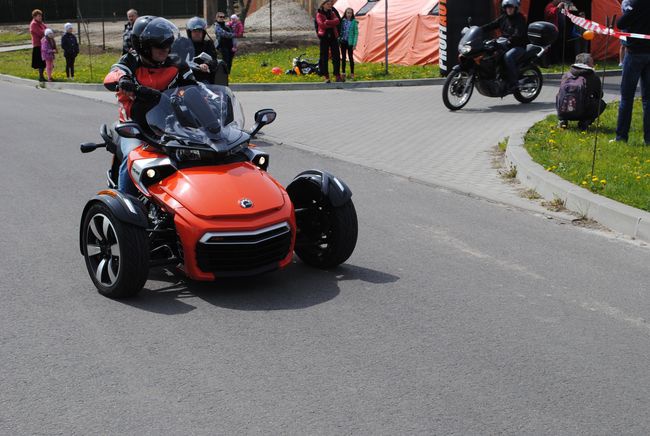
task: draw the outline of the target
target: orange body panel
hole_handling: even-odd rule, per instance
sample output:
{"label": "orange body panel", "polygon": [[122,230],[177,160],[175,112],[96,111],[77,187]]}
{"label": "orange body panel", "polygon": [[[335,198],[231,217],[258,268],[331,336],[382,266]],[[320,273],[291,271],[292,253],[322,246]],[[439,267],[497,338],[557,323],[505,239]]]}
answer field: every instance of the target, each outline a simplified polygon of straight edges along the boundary
{"label": "orange body panel", "polygon": [[[208,232],[254,231],[284,222],[290,223],[291,231],[291,246],[286,257],[278,263],[279,269],[287,266],[292,260],[296,234],[296,225],[293,205],[285,189],[265,172],[248,162],[242,162],[225,165],[197,166],[180,170],[159,182],[149,186],[148,197],[162,207],[168,213],[173,214],[177,232],[183,248],[184,256],[184,268],[186,275],[195,280],[215,280],[215,274],[200,270],[197,264],[195,248],[201,237]],[[137,147],[129,156],[129,168],[133,160],[161,157],[166,156],[150,148]],[[254,206],[243,209],[238,202],[245,198],[251,200]]]}

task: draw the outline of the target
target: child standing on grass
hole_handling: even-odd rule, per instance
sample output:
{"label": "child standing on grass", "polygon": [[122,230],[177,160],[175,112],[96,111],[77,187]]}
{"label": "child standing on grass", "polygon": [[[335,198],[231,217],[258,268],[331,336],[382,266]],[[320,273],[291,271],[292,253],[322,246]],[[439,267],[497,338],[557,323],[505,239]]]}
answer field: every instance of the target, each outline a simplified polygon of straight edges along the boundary
{"label": "child standing on grass", "polygon": [[73,25],[70,23],[66,23],[64,26],[65,32],[61,39],[61,46],[64,52],[64,56],[66,60],[66,77],[69,79],[74,79],[74,65],[76,56],[79,54],[79,45],[76,37],[73,32]]}
{"label": "child standing on grass", "polygon": [[241,22],[236,14],[230,16],[230,21],[226,25],[230,28],[232,32],[234,37],[232,39],[233,45],[232,49],[233,53],[237,51],[239,42],[238,38],[243,37],[244,31],[244,26],[242,22]]}
{"label": "child standing on grass", "polygon": [[51,82],[53,81],[52,73],[53,74],[55,54],[57,53],[57,49],[56,44],[54,37],[54,33],[51,28],[47,28],[44,33],[44,36],[41,41],[41,54],[42,58],[46,65],[46,72],[48,77],[48,81]]}

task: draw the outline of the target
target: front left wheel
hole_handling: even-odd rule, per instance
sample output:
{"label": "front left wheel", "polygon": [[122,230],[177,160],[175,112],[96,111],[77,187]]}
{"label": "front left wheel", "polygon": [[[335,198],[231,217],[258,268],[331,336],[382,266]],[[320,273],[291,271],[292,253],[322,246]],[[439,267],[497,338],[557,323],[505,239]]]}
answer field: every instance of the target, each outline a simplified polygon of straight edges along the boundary
{"label": "front left wheel", "polygon": [[334,207],[326,203],[311,202],[307,204],[297,205],[296,218],[298,222],[299,232],[296,242],[295,252],[302,261],[311,266],[324,269],[329,269],[335,267],[344,262],[350,257],[355,248],[358,234],[358,222],[355,208],[351,199],[339,207]]}
{"label": "front left wheel", "polygon": [[474,84],[472,75],[466,71],[458,70],[460,71],[452,71],[448,76],[443,87],[443,102],[449,110],[454,111],[461,109],[468,103],[473,92]]}
{"label": "front left wheel", "polygon": [[81,247],[89,274],[99,293],[107,297],[117,299],[130,297],[135,295],[143,288],[148,276],[149,253],[147,237],[144,229],[119,221],[104,203],[96,203],[89,208],[83,221]]}

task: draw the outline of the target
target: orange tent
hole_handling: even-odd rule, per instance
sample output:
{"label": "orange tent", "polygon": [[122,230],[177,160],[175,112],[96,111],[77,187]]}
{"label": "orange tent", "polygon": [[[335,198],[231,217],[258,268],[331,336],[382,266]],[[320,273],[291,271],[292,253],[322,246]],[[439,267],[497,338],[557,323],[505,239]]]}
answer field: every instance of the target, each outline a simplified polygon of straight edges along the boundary
{"label": "orange tent", "polygon": [[[438,0],[388,0],[389,64],[414,65],[437,64],[439,55],[438,46],[438,16],[428,15],[438,3]],[[385,62],[385,1],[381,0],[365,15],[357,17],[359,24],[359,38],[354,54],[355,60],[362,62]],[[334,6],[342,15],[346,8],[351,7],[356,12],[366,4],[368,0],[338,0]]]}

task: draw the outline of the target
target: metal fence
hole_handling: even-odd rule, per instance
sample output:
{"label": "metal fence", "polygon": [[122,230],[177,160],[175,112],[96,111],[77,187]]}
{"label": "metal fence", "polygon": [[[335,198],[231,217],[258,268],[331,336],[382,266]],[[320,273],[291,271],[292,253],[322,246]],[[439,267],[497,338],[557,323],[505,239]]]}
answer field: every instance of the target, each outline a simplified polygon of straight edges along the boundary
{"label": "metal fence", "polygon": [[70,20],[77,17],[77,9],[79,8],[84,19],[115,18],[120,19],[124,18],[128,9],[133,8],[137,9],[140,15],[154,15],[170,17],[180,17],[198,15],[202,15],[203,9],[203,0],[198,0],[0,0],[0,23],[18,23],[31,21],[31,10],[40,8],[44,13],[45,22]]}

